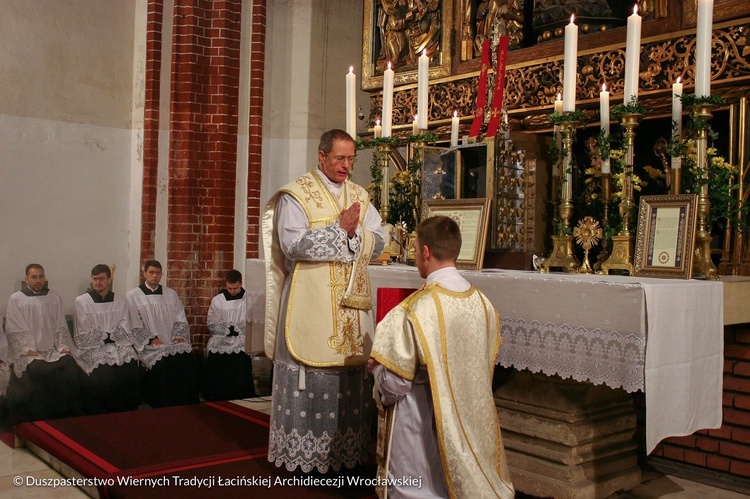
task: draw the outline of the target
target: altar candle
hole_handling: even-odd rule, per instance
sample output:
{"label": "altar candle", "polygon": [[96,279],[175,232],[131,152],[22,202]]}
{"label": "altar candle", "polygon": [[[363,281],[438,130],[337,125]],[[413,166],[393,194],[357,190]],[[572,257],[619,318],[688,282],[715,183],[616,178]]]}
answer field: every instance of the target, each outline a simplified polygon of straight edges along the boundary
{"label": "altar candle", "polygon": [[637,13],[637,4],[636,4],[632,15],[628,17],[627,22],[626,51],[623,104],[629,105],[634,97],[637,101],[638,91],[640,53],[641,25],[642,19]]}
{"label": "altar candle", "polygon": [[413,135],[418,135],[419,133],[419,129],[418,122],[419,122],[418,118],[418,114],[416,115],[414,115],[414,119],[412,125],[412,131]]}
{"label": "altar candle", "polygon": [[563,103],[562,98],[560,93],[558,93],[554,102],[554,112],[562,113],[563,107]]}
{"label": "altar candle", "polygon": [[[601,123],[600,128],[604,135],[609,136],[610,134],[610,110],[609,93],[606,89],[606,84],[603,84],[600,94],[600,117]],[[609,158],[602,161],[601,173],[604,174],[610,173],[610,161]]]}
{"label": "altar candle", "polygon": [[423,50],[418,63],[418,101],[417,116],[419,116],[418,129],[427,130],[428,126],[428,118],[429,114],[428,109],[429,68],[429,59],[426,54],[426,50]]}
{"label": "altar candle", "polygon": [[[682,118],[682,104],[680,96],[683,92],[683,85],[678,77],[676,82],[672,86],[672,121],[675,128],[674,140],[679,143],[681,140]],[[681,157],[679,155],[671,157],[671,167],[678,170],[681,166]]]}
{"label": "altar candle", "polygon": [[388,66],[384,72],[382,118],[382,137],[391,137],[392,121],[393,97],[394,74],[389,61]]}
{"label": "altar candle", "polygon": [[459,122],[459,119],[457,115],[457,111],[454,111],[451,123],[451,136],[450,143],[451,147],[456,147],[458,144]]}
{"label": "altar candle", "polygon": [[353,72],[353,67],[350,67],[349,72],[346,76],[346,130],[348,134],[354,138],[356,135],[356,89],[355,91],[356,78]]}
{"label": "altar candle", "polygon": [[697,26],[695,50],[695,93],[696,97],[710,97],[711,55],[713,0],[698,0],[697,15]]}
{"label": "altar candle", "polygon": [[563,91],[563,112],[573,112],[575,109],[577,78],[577,56],[578,34],[578,27],[574,23],[574,16],[571,14],[571,21],[565,28],[564,46]]}
{"label": "altar candle", "polygon": [[382,135],[382,127],[380,124],[381,122],[378,118],[374,127],[374,138],[380,138]]}

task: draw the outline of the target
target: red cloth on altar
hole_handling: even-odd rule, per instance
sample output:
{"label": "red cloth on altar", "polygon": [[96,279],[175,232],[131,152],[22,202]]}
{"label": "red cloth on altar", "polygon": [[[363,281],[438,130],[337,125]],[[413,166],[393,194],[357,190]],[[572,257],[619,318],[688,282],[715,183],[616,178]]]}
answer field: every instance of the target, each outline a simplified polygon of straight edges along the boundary
{"label": "red cloth on altar", "polygon": [[377,300],[376,323],[380,322],[388,312],[418,289],[411,288],[377,288]]}

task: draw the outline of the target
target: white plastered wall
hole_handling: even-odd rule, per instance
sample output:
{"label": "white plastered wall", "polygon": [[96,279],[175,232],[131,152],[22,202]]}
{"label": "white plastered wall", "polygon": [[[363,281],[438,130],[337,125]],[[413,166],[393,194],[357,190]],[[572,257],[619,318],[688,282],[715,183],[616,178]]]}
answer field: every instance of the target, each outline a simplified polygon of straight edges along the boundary
{"label": "white plastered wall", "polygon": [[133,268],[129,254],[131,219],[132,164],[137,164],[138,133],[133,124],[139,113],[134,108],[134,38],[137,0],[98,2],[71,0],[48,2],[21,2],[14,0],[0,0],[0,45],[4,48],[0,61],[0,315],[4,316],[8,297],[19,288],[26,264],[34,262],[44,265],[52,289],[62,293],[66,313],[72,313],[74,297],[86,291],[92,266],[100,263],[117,264],[115,292],[125,292],[132,284]]}

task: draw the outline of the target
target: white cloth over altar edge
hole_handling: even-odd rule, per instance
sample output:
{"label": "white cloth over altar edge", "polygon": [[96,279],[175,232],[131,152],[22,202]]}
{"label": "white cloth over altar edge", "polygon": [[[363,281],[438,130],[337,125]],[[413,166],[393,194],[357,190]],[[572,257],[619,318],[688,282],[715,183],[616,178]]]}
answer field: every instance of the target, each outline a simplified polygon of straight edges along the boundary
{"label": "white cloth over altar edge", "polygon": [[[690,435],[699,429],[718,428],[722,424],[723,334],[723,290],[721,281],[706,281],[575,274],[541,274],[533,272],[487,269],[483,271],[462,271],[462,275],[486,294],[500,313],[504,343],[500,351],[500,365],[625,389],[630,393],[641,389],[646,395],[646,445],[649,454],[664,437]],[[262,350],[264,313],[264,265],[262,260],[248,259],[246,265],[248,316],[252,331],[248,336],[248,351]],[[378,288],[418,288],[424,283],[413,266],[370,266],[373,299]]]}

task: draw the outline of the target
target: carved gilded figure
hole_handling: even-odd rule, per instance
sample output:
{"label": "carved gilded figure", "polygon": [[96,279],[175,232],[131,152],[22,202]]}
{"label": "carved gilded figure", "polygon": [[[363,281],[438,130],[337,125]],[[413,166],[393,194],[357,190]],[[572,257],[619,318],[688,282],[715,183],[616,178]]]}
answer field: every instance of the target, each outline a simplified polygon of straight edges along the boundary
{"label": "carved gilded figure", "polygon": [[429,58],[440,50],[441,19],[440,10],[442,6],[441,0],[380,0],[378,4],[377,22],[380,33],[381,48],[377,64],[379,68],[384,69],[390,61],[393,69],[416,64],[417,57],[425,49]]}
{"label": "carved gilded figure", "polygon": [[484,41],[491,38],[493,27],[497,25],[501,36],[506,34],[509,38],[509,45],[512,47],[519,47],[523,39],[523,25],[524,21],[523,12],[523,7],[519,0],[493,0],[489,1],[481,1],[477,7],[476,16],[476,35],[474,38],[474,45],[476,53],[480,53],[482,45]]}

